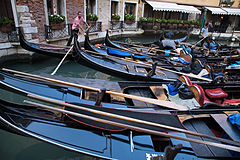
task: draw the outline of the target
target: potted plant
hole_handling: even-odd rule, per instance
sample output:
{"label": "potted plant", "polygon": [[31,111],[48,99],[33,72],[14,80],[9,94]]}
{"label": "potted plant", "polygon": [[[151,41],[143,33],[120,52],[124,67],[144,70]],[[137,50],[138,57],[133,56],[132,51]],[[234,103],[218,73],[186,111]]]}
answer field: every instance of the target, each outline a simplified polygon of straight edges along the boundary
{"label": "potted plant", "polygon": [[143,25],[147,23],[147,18],[145,17],[140,17],[139,20],[142,25],[143,23]]}
{"label": "potted plant", "polygon": [[148,25],[153,25],[153,23],[157,20],[155,18],[149,17],[147,19]]}
{"label": "potted plant", "polygon": [[178,20],[178,27],[181,28],[182,28],[184,23],[183,20]]}
{"label": "potted plant", "polygon": [[49,19],[50,25],[52,30],[60,30],[64,28],[65,16],[56,14],[52,15],[49,15]]}
{"label": "potted plant", "polygon": [[87,20],[88,24],[91,24],[96,23],[97,19],[98,21],[98,16],[95,14],[88,14],[87,16]]}
{"label": "potted plant", "polygon": [[11,31],[13,22],[13,20],[9,18],[5,17],[1,18],[0,19],[0,31],[4,32],[8,32]]}
{"label": "potted plant", "polygon": [[135,22],[135,18],[137,17],[132,14],[125,14],[124,19],[126,24],[130,24]]}
{"label": "potted plant", "polygon": [[120,19],[120,15],[116,14],[112,14],[111,19],[113,21],[117,21],[117,23]]}
{"label": "potted plant", "polygon": [[156,19],[155,23],[156,22],[155,24],[158,26],[160,26],[162,22],[162,19]]}

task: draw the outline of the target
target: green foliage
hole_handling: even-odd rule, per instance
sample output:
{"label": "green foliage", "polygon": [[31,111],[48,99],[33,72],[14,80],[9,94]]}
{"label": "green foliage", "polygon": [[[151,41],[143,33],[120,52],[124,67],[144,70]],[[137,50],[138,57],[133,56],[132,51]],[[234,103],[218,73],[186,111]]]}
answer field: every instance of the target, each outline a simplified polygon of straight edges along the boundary
{"label": "green foliage", "polygon": [[145,17],[140,17],[139,20],[141,22],[147,22],[147,18]]}
{"label": "green foliage", "polygon": [[12,19],[5,17],[1,18],[0,19],[0,25],[2,25],[13,24],[14,21]]}
{"label": "green foliage", "polygon": [[155,22],[156,20],[156,19],[152,17],[148,17],[147,20],[147,22]]}
{"label": "green foliage", "polygon": [[127,20],[135,20],[136,16],[135,16],[132,14],[125,14],[124,19]]}
{"label": "green foliage", "polygon": [[93,21],[97,21],[98,20],[98,16],[95,14],[88,14],[87,16],[87,20]]}
{"label": "green foliage", "polygon": [[170,19],[169,18],[168,23],[178,23],[178,20],[172,19]]}
{"label": "green foliage", "polygon": [[56,15],[49,15],[48,18],[49,16],[49,21],[53,23],[60,23],[65,21],[65,16],[61,15],[54,14]]}
{"label": "green foliage", "polygon": [[169,20],[163,19],[162,18],[162,23],[167,23],[168,21]]}
{"label": "green foliage", "polygon": [[120,19],[120,15],[116,14],[112,14],[111,19],[119,20]]}
{"label": "green foliage", "polygon": [[157,24],[158,23],[161,23],[162,21],[162,19],[156,19]]}

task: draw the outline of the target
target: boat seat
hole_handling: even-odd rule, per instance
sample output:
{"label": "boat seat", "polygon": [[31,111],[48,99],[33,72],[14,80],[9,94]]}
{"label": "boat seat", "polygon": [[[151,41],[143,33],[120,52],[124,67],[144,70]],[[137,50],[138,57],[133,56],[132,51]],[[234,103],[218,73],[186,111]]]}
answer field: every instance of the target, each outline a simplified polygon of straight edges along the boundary
{"label": "boat seat", "polygon": [[223,105],[230,105],[228,104],[236,105],[240,104],[240,99],[228,99],[223,101]]}
{"label": "boat seat", "polygon": [[192,84],[194,85],[188,87],[190,91],[191,90],[193,93],[195,98],[200,105],[200,106],[204,106],[202,105],[206,103],[211,103],[211,102],[206,96],[204,91],[202,87],[196,84]]}
{"label": "boat seat", "polygon": [[192,83],[188,76],[184,75],[183,75],[179,77],[179,80],[186,84],[187,86],[191,86],[192,84]]}
{"label": "boat seat", "polygon": [[217,100],[218,98],[217,102],[221,104],[220,100],[219,102],[218,100],[221,99],[228,97],[228,94],[220,88],[215,88],[217,89],[206,89],[205,92],[210,99],[214,99],[216,102],[216,98]]}

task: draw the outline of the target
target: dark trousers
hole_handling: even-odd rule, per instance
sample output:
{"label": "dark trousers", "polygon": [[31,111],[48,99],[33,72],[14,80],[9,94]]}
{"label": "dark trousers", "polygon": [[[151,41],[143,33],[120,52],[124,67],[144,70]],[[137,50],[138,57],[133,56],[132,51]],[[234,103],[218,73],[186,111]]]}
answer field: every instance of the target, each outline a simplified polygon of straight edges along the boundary
{"label": "dark trousers", "polygon": [[79,29],[73,29],[75,30],[71,30],[71,34],[69,40],[68,38],[67,46],[70,46],[71,45],[74,34],[78,34]]}
{"label": "dark trousers", "polygon": [[205,39],[201,41],[201,47],[203,47],[205,41],[206,43],[207,41],[208,47],[210,44],[209,37],[206,37]]}

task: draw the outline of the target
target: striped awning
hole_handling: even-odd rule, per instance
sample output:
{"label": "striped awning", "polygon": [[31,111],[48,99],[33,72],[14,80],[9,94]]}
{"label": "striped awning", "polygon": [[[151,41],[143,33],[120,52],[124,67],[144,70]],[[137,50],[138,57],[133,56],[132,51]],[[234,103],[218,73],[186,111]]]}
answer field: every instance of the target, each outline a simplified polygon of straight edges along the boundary
{"label": "striped awning", "polygon": [[228,15],[240,15],[240,9],[238,8],[225,8],[223,7],[222,9],[227,12]]}
{"label": "striped awning", "polygon": [[224,10],[220,8],[212,7],[207,7],[205,8],[212,12],[212,14],[226,15],[227,15],[227,12]]}
{"label": "striped awning", "polygon": [[179,5],[175,3],[162,2],[152,1],[146,1],[149,5],[153,7],[153,10],[158,11],[168,11],[177,12],[190,13],[201,14],[201,11],[196,8],[192,6],[183,5]]}

